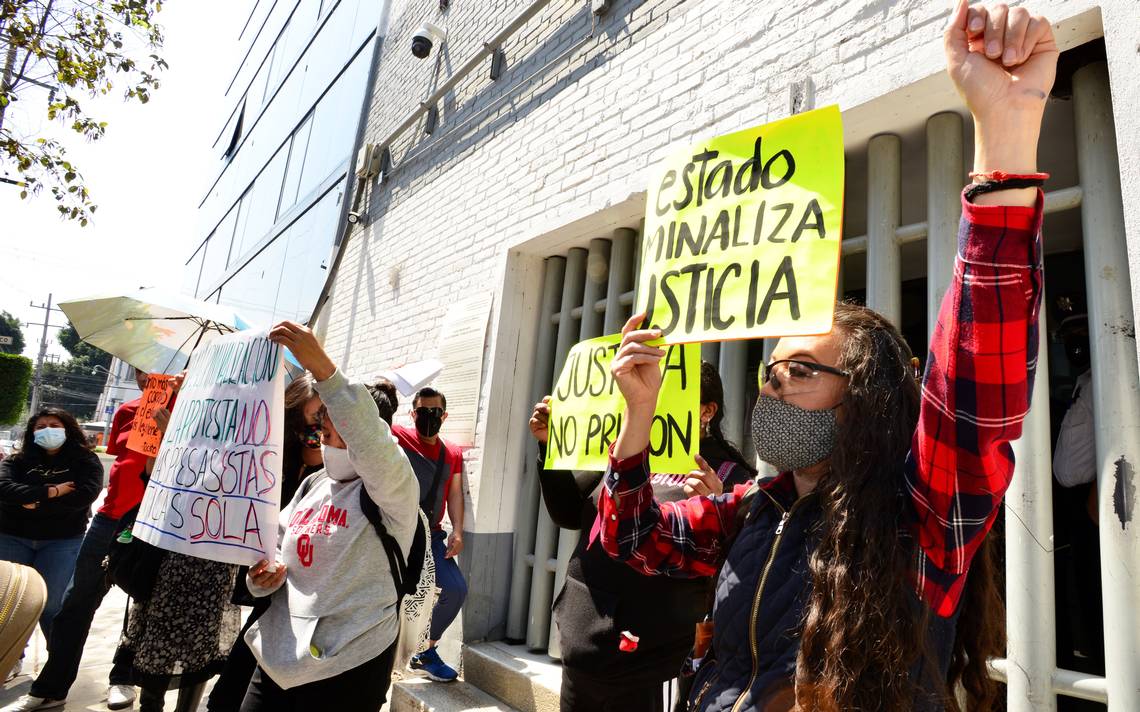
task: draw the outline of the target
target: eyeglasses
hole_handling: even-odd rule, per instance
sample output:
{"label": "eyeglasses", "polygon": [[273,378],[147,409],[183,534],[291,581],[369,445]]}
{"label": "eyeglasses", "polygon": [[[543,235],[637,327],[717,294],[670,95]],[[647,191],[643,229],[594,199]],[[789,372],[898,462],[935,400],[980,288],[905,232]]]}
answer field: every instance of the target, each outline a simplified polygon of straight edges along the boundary
{"label": "eyeglasses", "polygon": [[414,409],[417,415],[430,416],[434,416],[438,418],[442,417],[445,411],[442,407],[418,407]]}
{"label": "eyeglasses", "polygon": [[823,379],[820,374],[827,374],[843,377],[849,377],[849,373],[837,368],[808,361],[792,360],[781,360],[761,366],[759,377],[759,386],[762,390],[766,382],[771,382],[775,390],[782,395],[793,395],[811,393],[822,387]]}

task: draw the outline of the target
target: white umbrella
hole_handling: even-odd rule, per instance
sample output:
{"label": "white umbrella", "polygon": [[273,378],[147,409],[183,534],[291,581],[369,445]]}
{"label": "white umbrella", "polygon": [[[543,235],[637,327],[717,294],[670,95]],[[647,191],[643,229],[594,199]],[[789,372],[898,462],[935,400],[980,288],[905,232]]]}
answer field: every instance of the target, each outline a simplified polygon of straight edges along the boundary
{"label": "white umbrella", "polygon": [[248,324],[231,308],[154,288],[148,288],[115,294],[61,302],[59,306],[65,313],[82,340],[111,354],[145,372],[174,374],[184,369],[193,351],[220,335],[247,328]]}

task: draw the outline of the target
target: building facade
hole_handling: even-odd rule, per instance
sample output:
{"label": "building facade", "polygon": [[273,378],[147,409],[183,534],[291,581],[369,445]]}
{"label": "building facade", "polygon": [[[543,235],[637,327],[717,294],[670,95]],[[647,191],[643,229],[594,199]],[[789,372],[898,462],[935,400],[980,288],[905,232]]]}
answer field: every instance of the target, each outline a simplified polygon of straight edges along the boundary
{"label": "building facade", "polygon": [[94,419],[105,423],[108,434],[115,410],[124,403],[133,400],[141,395],[134,376],[134,368],[129,364],[117,358],[113,358],[109,367],[106,382],[97,402]]}
{"label": "building facade", "polygon": [[[669,0],[538,0],[531,2],[404,0],[392,6],[361,143],[377,145],[383,170],[351,197],[361,218],[345,239],[316,322],[334,359],[352,373],[369,374],[435,354],[441,323],[450,306],[487,291],[494,297],[484,353],[472,355],[482,376],[475,444],[466,454],[469,502],[462,565],[471,582],[460,633],[467,644],[503,640],[558,657],[550,611],[578,532],[558,532],[539,504],[535,453],[526,425],[533,403],[548,391],[569,346],[583,338],[612,332],[630,315],[647,176],[660,158],[695,141],[834,103],[843,111],[847,156],[841,290],[895,319],[917,353],[924,353],[933,312],[951,276],[960,197],[972,154],[972,122],[945,74],[941,35],[950,10],[944,0],[806,0],[784,4]],[[1070,709],[1071,699],[1107,700],[1111,710],[1140,710],[1140,533],[1130,513],[1135,505],[1133,465],[1140,457],[1140,387],[1133,315],[1140,300],[1140,196],[1140,63],[1134,28],[1140,25],[1140,7],[1132,0],[1038,0],[1031,8],[1053,19],[1063,53],[1062,76],[1046,117],[1039,165],[1051,173],[1046,204],[1046,319],[1034,407],[1018,447],[1018,473],[1008,498],[1005,530],[1009,643],[1008,660],[994,662],[994,674],[1008,680],[1010,710]],[[1054,328],[1075,310],[1089,313],[1097,428],[1101,562],[1105,671],[1069,669],[1057,593],[1064,555],[1055,550],[1050,444],[1063,412],[1050,413],[1050,401],[1067,398],[1077,377]],[[719,366],[727,395],[726,433],[747,448],[745,421],[756,393],[755,374],[772,345],[759,341],[705,345],[704,355]],[[413,58],[410,38],[424,20],[447,29],[427,59]]]}
{"label": "building facade", "polygon": [[186,264],[182,291],[202,299],[218,300],[236,308],[251,325],[266,325],[285,318],[307,321],[328,272],[328,261],[342,216],[347,171],[386,6],[385,0],[256,0],[242,24],[237,41],[239,62],[224,79],[224,111],[211,151],[218,157],[217,170],[199,205],[201,239]]}

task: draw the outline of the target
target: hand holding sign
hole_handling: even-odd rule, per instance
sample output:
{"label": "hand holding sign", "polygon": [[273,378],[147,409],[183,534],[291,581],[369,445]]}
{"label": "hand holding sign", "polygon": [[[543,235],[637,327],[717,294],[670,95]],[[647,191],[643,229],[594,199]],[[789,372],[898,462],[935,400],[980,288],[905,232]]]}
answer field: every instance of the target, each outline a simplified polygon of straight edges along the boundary
{"label": "hand holding sign", "polygon": [[263,559],[249,569],[249,576],[253,583],[260,588],[265,589],[270,589],[278,587],[284,580],[287,574],[287,568],[284,563],[278,562],[273,566],[267,559]]}
{"label": "hand holding sign", "polygon": [[310,372],[317,381],[327,380],[336,371],[336,367],[312,331],[306,326],[290,321],[283,321],[272,328],[268,336],[269,340],[288,348],[301,366]]}
{"label": "hand holding sign", "polygon": [[545,444],[548,440],[548,433],[550,414],[550,402],[551,398],[548,394],[540,402],[536,404],[529,422],[529,426],[533,437],[540,443]]}
{"label": "hand holding sign", "polygon": [[667,353],[663,350],[646,343],[661,338],[661,329],[638,329],[639,325],[645,320],[645,312],[631,316],[622,329],[622,340],[611,366],[611,371],[630,411],[647,410],[651,415],[657,402],[662,382],[660,363]]}
{"label": "hand holding sign", "polygon": [[171,415],[170,411],[164,407],[156,410],[152,414],[156,427],[160,434],[164,432],[169,425]]}

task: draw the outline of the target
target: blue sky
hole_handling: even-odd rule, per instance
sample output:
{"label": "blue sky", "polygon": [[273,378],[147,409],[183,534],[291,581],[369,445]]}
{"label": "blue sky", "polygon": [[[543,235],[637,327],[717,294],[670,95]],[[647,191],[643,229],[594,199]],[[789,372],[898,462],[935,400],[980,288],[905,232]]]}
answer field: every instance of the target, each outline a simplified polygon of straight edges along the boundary
{"label": "blue sky", "polygon": [[[196,208],[221,162],[209,146],[224,117],[224,84],[233,72],[237,37],[253,0],[174,0],[164,3],[158,18],[167,35],[163,54],[171,68],[162,75],[163,85],[148,105],[122,102],[119,92],[87,102],[90,113],[110,123],[105,138],[89,145],[77,134],[54,127],[43,117],[41,104],[10,113],[5,120],[25,131],[45,129],[66,142],[71,159],[80,169],[99,208],[93,223],[85,228],[59,219],[50,191],[22,202],[18,188],[0,183],[0,307],[23,321],[42,322],[43,311],[28,307],[30,301],[42,304],[52,292],[56,301],[143,286],[166,286],[178,289],[182,280],[181,268],[198,233]],[[26,355],[35,357],[41,332],[40,327],[25,328]],[[54,337],[54,328],[49,336],[49,352],[67,356]],[[63,315],[55,312],[52,323],[64,324]]]}

